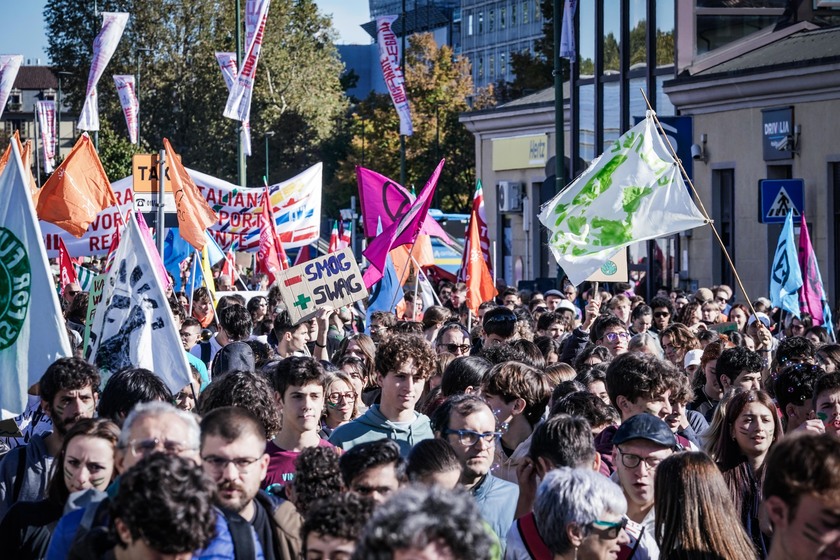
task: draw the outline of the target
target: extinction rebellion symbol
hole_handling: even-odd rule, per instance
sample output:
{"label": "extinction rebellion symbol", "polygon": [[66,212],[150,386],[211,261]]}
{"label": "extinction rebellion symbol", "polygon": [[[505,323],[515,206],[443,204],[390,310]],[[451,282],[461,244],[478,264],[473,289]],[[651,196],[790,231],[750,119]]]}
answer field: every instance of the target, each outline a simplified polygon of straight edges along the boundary
{"label": "extinction rebellion symbol", "polygon": [[26,249],[19,239],[8,229],[0,227],[0,350],[4,350],[14,344],[18,337],[26,317],[30,300],[30,290],[31,280],[30,263]]}

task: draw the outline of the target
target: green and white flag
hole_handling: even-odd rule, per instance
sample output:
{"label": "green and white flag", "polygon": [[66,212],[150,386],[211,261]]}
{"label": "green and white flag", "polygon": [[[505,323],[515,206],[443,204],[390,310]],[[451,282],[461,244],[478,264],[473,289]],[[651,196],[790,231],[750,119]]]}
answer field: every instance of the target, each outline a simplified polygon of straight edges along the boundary
{"label": "green and white flag", "polygon": [[0,249],[0,407],[4,416],[21,414],[26,408],[28,400],[27,390],[39,380],[46,370],[55,360],[72,354],[54,282],[49,266],[45,247],[29,188],[29,171],[24,168],[16,143],[12,142],[12,156],[0,176]]}
{"label": "green and white flag", "polygon": [[91,270],[85,267],[78,265],[74,264],[74,267],[80,287],[82,291],[89,292],[91,288],[94,278],[97,274]]}
{"label": "green and white flag", "polygon": [[566,272],[572,284],[578,285],[595,272],[618,250],[636,242],[657,238],[704,225],[706,221],[693,202],[682,179],[678,165],[657,132],[653,111],[648,111],[645,119],[623,135],[606,151],[592,162],[589,168],[550,201],[543,205],[539,217],[541,222],[550,232],[548,245],[558,262]]}

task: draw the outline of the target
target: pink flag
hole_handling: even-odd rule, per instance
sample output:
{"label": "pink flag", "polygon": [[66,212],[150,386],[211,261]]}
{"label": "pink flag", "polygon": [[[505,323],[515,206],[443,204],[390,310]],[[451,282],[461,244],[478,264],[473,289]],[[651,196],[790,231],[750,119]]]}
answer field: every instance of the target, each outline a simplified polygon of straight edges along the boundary
{"label": "pink flag", "polygon": [[[402,186],[385,176],[375,171],[357,165],[356,169],[365,237],[377,237],[378,220],[381,219],[382,228],[386,229],[397,220],[414,201],[414,197]],[[433,217],[427,215],[423,223],[421,233],[443,239],[445,243],[452,244],[451,239]]]}
{"label": "pink flag", "polygon": [[121,38],[129,17],[128,13],[101,12],[103,19],[102,29],[95,39],[93,47],[93,54],[84,103],[77,126],[80,130],[94,131],[99,130],[99,118],[98,109],[97,84],[116,49]]}
{"label": "pink flag", "polygon": [[139,136],[139,101],[136,92],[135,76],[131,75],[115,75],[113,76],[124,115],[126,120],[130,141],[133,144],[137,144]]}
{"label": "pink flag", "polygon": [[399,219],[383,230],[381,235],[377,236],[363,253],[377,272],[368,271],[364,278],[368,288],[383,276],[387,256],[391,249],[403,245],[414,243],[423,228],[437,183],[445,160],[442,159],[427,182],[419,196]]}
{"label": "pink flag", "polygon": [[152,263],[155,268],[165,290],[169,289],[171,283],[165,267],[160,255],[155,248],[155,243],[144,217],[142,213],[136,212],[137,223],[144,243],[149,253]]}
{"label": "pink flag", "polygon": [[49,100],[45,101],[37,101],[36,108],[40,130],[43,152],[43,164],[45,173],[51,173],[54,169],[54,165],[56,142],[56,107],[54,101]]}
{"label": "pink flag", "polygon": [[823,313],[823,302],[826,298],[816,257],[811,243],[805,215],[802,214],[798,253],[799,264],[803,277],[803,284],[799,291],[800,311],[809,313],[812,317],[815,325],[822,325],[825,321]]}

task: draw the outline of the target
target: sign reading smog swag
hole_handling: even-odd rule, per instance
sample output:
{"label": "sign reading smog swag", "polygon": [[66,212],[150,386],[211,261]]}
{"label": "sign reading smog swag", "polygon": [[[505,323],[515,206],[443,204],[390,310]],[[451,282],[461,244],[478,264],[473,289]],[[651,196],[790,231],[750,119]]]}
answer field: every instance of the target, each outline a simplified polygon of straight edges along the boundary
{"label": "sign reading smog swag", "polygon": [[278,281],[281,294],[294,324],[313,318],[320,307],[328,306],[338,308],[367,297],[368,293],[351,249],[347,249],[320,257],[281,272]]}

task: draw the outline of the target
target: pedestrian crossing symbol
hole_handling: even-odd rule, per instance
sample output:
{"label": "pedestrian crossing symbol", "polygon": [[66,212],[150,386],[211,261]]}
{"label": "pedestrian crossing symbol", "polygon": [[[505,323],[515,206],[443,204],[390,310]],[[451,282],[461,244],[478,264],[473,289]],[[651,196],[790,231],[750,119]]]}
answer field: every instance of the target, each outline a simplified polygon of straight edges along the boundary
{"label": "pedestrian crossing symbol", "polygon": [[804,181],[800,179],[790,179],[788,180],[763,180],[759,182],[760,190],[760,211],[759,222],[764,223],[784,223],[785,219],[789,212],[792,213],[794,223],[801,224],[801,216],[804,209]]}

